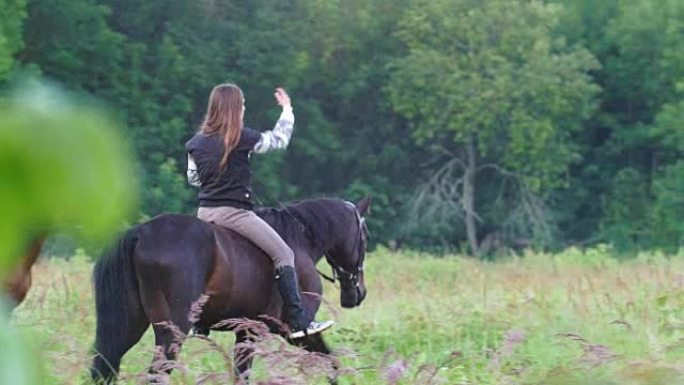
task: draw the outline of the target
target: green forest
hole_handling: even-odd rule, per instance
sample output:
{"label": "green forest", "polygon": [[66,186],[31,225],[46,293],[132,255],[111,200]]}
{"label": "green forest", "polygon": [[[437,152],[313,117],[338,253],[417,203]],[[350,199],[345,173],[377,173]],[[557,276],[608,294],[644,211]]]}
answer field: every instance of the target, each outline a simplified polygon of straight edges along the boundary
{"label": "green forest", "polygon": [[246,125],[261,130],[272,129],[279,112],[272,95],[275,87],[284,86],[292,97],[296,121],[292,145],[283,153],[253,157],[256,204],[278,206],[282,202],[325,196],[356,200],[369,193],[374,199],[368,223],[375,244],[431,251],[461,251],[478,257],[527,248],[550,250],[608,244],[623,254],[651,248],[675,253],[684,242],[684,0],[570,0],[544,1],[502,0],[197,0],[0,0],[0,87],[10,90],[25,79],[39,77],[107,107],[125,129],[121,134],[134,150],[140,183],[140,205],[134,223],[164,212],[195,213],[197,192],[186,182],[184,143],[198,130],[212,86],[224,82],[236,83],[246,92]]}

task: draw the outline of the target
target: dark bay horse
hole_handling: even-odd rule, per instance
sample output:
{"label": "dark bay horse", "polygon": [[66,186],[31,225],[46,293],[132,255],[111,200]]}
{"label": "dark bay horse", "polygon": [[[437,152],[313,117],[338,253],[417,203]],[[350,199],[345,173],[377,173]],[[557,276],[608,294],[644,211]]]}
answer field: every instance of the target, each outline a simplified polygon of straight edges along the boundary
{"label": "dark bay horse", "polygon": [[17,306],[22,303],[25,298],[32,283],[31,274],[31,268],[37,260],[47,237],[43,232],[33,238],[27,246],[24,253],[15,267],[11,271],[2,281],[2,290],[8,297],[12,308]]}
{"label": "dark bay horse", "polygon": [[[160,346],[166,359],[174,360],[180,347],[173,333],[164,323],[171,323],[186,335],[193,325],[197,330],[226,330],[226,327],[215,329],[217,322],[232,318],[259,319],[264,316],[285,321],[282,301],[276,288],[271,260],[257,247],[232,231],[187,215],[164,214],[129,230],[114,248],[97,262],[93,275],[97,318],[96,337],[94,347],[96,353],[90,374],[96,382],[111,383],[116,377],[122,356],[137,343],[151,323],[155,334],[155,345]],[[321,305],[322,284],[315,265],[324,255],[341,283],[341,306],[349,308],[360,305],[366,295],[363,270],[368,234],[363,217],[370,204],[370,196],[355,204],[338,199],[317,199],[290,204],[280,209],[259,209],[256,213],[273,227],[293,250],[304,310],[312,320]],[[330,354],[319,334],[306,337],[311,342],[303,344],[307,350]],[[194,302],[203,295],[207,296],[197,322],[191,324],[188,315]],[[235,359],[244,363],[235,367],[238,376],[250,367],[250,360]],[[244,342],[247,336],[238,331],[235,343]]]}

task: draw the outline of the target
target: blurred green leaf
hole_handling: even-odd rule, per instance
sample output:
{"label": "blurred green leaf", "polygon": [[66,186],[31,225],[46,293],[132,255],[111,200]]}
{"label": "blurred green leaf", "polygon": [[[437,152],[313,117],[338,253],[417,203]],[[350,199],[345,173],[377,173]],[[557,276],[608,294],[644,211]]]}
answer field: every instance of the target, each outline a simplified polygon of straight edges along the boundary
{"label": "blurred green leaf", "polygon": [[130,154],[118,136],[116,126],[105,112],[89,106],[78,105],[59,89],[45,86],[27,85],[22,92],[0,103],[0,181],[0,211],[4,214],[0,225],[0,273],[19,255],[30,237],[39,232],[64,231],[88,238],[105,241],[111,235],[134,206],[137,191]]}

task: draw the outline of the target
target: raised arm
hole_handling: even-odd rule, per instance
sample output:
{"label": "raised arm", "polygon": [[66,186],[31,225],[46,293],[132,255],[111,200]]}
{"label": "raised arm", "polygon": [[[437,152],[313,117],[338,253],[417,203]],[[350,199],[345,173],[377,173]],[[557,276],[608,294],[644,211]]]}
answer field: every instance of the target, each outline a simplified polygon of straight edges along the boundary
{"label": "raised arm", "polygon": [[254,147],[253,152],[258,153],[265,153],[274,150],[287,148],[293,131],[294,123],[294,115],[289,96],[283,88],[277,88],[275,95],[278,104],[282,106],[283,110],[275,126],[272,130],[261,133],[261,137]]}

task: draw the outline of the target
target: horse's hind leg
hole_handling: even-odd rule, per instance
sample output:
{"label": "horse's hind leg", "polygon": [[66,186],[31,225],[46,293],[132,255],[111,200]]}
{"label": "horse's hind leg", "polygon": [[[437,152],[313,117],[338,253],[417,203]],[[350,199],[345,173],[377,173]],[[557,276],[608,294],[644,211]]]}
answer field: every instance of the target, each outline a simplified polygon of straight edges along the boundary
{"label": "horse's hind leg", "polygon": [[154,293],[149,293],[143,296],[146,311],[154,330],[156,351],[150,368],[151,380],[154,383],[158,380],[163,383],[174,367],[174,363],[181,348],[185,338],[191,326],[187,315],[191,301],[187,301],[187,306],[183,306],[179,302],[173,301],[175,308],[171,310],[166,298],[174,298],[165,296],[161,291]]}
{"label": "horse's hind leg", "polygon": [[[155,336],[155,354],[149,371],[153,382],[157,380],[164,382],[166,377],[170,374],[174,367],[177,356],[191,327],[188,317],[193,299],[199,297],[195,289],[182,287],[184,280],[180,279],[182,272],[164,270],[155,273],[143,272],[148,277],[156,276],[161,278],[141,281],[141,296],[147,317],[152,325]],[[141,274],[142,267],[137,273]]]}

